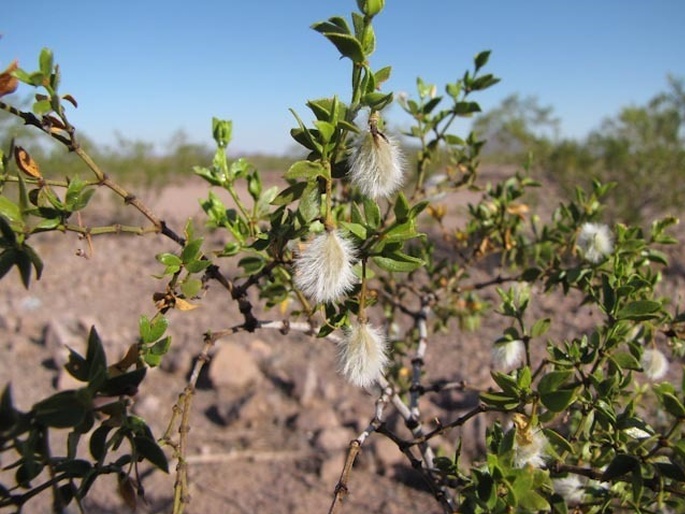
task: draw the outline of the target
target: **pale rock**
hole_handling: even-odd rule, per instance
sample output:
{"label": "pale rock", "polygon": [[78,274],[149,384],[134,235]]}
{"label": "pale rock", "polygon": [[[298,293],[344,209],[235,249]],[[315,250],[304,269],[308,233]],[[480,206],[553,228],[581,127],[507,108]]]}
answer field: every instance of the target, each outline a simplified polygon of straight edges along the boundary
{"label": "pale rock", "polygon": [[304,430],[310,432],[315,432],[324,429],[337,427],[340,425],[337,414],[333,408],[326,404],[324,404],[318,408],[313,408],[301,409],[297,416],[296,423],[297,430]]}
{"label": "pale rock", "polygon": [[332,490],[336,484],[337,484],[344,466],[346,455],[340,454],[324,460],[321,465],[319,473],[322,482]]}
{"label": "pale rock", "polygon": [[257,382],[262,378],[262,374],[253,356],[239,345],[235,343],[223,343],[212,358],[209,367],[209,377],[212,383],[215,388],[226,387],[242,390],[252,385]]}
{"label": "pale rock", "polygon": [[389,475],[393,475],[392,471],[395,467],[395,466],[406,465],[408,462],[406,458],[395,443],[385,436],[379,436],[373,438],[373,450],[376,464],[378,469],[382,474]]}
{"label": "pale rock", "polygon": [[354,439],[357,436],[348,428],[340,426],[323,429],[316,439],[316,447],[322,451],[330,453],[343,451],[349,447],[350,441]]}
{"label": "pale rock", "polygon": [[301,404],[306,407],[311,405],[316,395],[318,383],[318,377],[313,364],[311,361],[307,361],[306,369],[305,369],[300,373],[294,373],[292,379],[294,384],[293,391],[293,396],[298,399]]}
{"label": "pale rock", "polygon": [[263,361],[271,357],[273,353],[273,347],[260,339],[253,339],[248,345],[249,350],[259,361]]}

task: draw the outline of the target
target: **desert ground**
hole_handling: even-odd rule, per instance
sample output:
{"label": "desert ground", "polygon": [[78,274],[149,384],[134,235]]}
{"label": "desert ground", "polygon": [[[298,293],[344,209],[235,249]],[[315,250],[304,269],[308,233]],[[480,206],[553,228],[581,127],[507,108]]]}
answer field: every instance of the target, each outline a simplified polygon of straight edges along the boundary
{"label": "desert ground", "polygon": [[[202,375],[193,402],[188,454],[191,500],[187,513],[327,513],[350,440],[362,431],[374,414],[375,397],[346,383],[335,370],[335,348],[331,343],[302,334],[263,330],[250,334],[242,332],[218,342]],[[35,237],[36,248],[47,264],[42,278],[25,291],[14,270],[0,282],[0,383],[11,382],[16,406],[23,410],[54,391],[75,386],[63,368],[67,346],[82,351],[89,328],[94,325],[102,337],[109,360],[118,359],[137,338],[139,315],[154,315],[153,293],[164,289],[164,282],[153,277],[162,270],[154,255],[175,249],[174,244],[160,236],[102,236],[94,239],[92,254],[86,242],[71,234],[48,234]],[[174,404],[202,347],[203,333],[231,327],[241,321],[237,306],[217,284],[211,286],[195,311],[169,313],[172,348],[160,367],[150,370],[134,400],[133,412],[145,418],[158,438],[165,430]],[[393,443],[376,433],[367,441],[351,475],[349,493],[343,505],[343,513],[439,513],[443,511]],[[430,339],[426,362],[430,379],[465,380],[479,389],[490,386],[491,346],[509,322],[499,316],[489,316],[475,334],[454,330]],[[141,194],[141,198],[180,233],[188,217],[203,223],[198,199],[206,196],[207,187],[199,178]],[[542,317],[563,312],[553,323],[549,338],[575,337],[593,324],[593,313],[580,305],[580,299],[572,296],[560,301],[536,290],[536,314]],[[173,500],[174,462],[170,461],[170,475],[147,467],[144,477],[145,501],[139,505],[138,513],[169,512]],[[444,392],[426,395],[422,404],[423,420],[455,418],[476,404],[474,393]],[[461,436],[467,458],[477,459],[484,444],[483,424],[477,420],[436,440],[436,449],[450,456]],[[117,513],[129,511],[119,496],[115,477],[102,478],[84,503],[87,513]],[[88,223],[141,223],[127,207],[103,203]],[[443,201],[456,221],[479,194],[473,193]],[[25,513],[49,512],[49,494],[27,503]],[[670,276],[672,292],[682,291],[683,275],[675,268]],[[218,232],[206,234],[207,248],[222,246],[224,235]],[[387,410],[387,423],[403,431],[401,420],[390,406]],[[281,311],[257,311],[259,319],[281,319]],[[228,262],[223,270],[229,274],[236,271]],[[480,269],[480,277],[487,277],[488,269]],[[7,471],[0,481],[7,484]],[[76,255],[83,250],[89,258]]]}

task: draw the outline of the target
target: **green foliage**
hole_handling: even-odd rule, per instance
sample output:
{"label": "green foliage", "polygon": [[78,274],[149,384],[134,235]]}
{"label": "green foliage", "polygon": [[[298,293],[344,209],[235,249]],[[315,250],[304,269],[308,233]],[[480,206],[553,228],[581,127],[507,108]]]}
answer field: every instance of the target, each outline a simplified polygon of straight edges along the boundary
{"label": "green foliage", "polygon": [[[168,473],[167,459],[144,420],[129,413],[127,397],[134,396],[145,377],[146,369],[136,357],[132,364],[123,361],[108,367],[101,339],[93,327],[89,335],[85,357],[72,349],[65,367],[69,374],[85,386],[78,389],[61,391],[36,403],[28,413],[14,408],[9,384],[4,390],[0,407],[0,451],[8,456],[12,453],[16,455],[10,467],[15,469],[15,485],[9,488],[3,487],[0,506],[20,509],[38,492],[47,486],[52,486],[59,496],[56,500],[64,508],[72,502],[81,503],[98,477],[116,473],[120,480],[138,481],[138,463],[145,461]],[[54,429],[69,429],[67,449],[64,454],[56,454],[50,446],[50,432]],[[93,461],[77,457],[77,450],[82,439],[89,434],[88,447]],[[35,490],[33,484],[44,470],[49,470],[50,478]],[[146,334],[161,335],[163,330],[152,328],[148,321]],[[120,448],[125,442],[129,447],[128,453]]]}
{"label": "green foliage", "polygon": [[685,192],[681,176],[685,163],[685,142],[683,138],[683,124],[685,120],[685,94],[681,80],[670,77],[667,91],[657,94],[644,106],[627,106],[614,116],[606,120],[584,140],[559,139],[557,135],[559,120],[555,118],[551,107],[541,107],[535,97],[522,98],[515,94],[503,100],[500,106],[478,117],[474,123],[474,131],[488,139],[487,156],[496,162],[523,162],[528,154],[532,154],[536,167],[551,181],[558,184],[567,195],[577,186],[588,187],[594,179],[607,183],[616,183],[616,187],[606,204],[610,216],[636,224],[646,215],[671,213],[685,201]]}
{"label": "green foliage", "polygon": [[[384,132],[383,110],[394,101],[393,93],[382,90],[392,68],[371,66],[377,43],[372,21],[385,8],[382,0],[359,0],[349,20],[338,15],[312,26],[350,63],[351,91],[306,101],[307,117],[294,111],[293,138],[305,154],[281,167],[285,183],[267,189],[259,165],[245,157],[229,158],[233,122],[214,118],[211,129],[216,148],[191,169],[209,185],[208,196],[200,201],[208,230],[220,232],[225,243],[212,249],[190,221],[179,235],[100,168],[80,144],[65,109],[75,100],[59,91],[59,74],[50,50],[41,51],[37,72],[15,71],[13,76],[38,91],[29,113],[2,103],[3,108],[74,152],[92,176],[56,180],[44,176],[42,156],[15,147],[16,167],[3,158],[0,203],[0,278],[16,265],[26,288],[44,265],[29,242],[47,231],[72,232],[89,238],[108,233],[162,234],[174,245],[157,255],[164,290],[155,294],[156,313],[138,317],[139,339],[119,362],[108,366],[100,337],[91,329],[85,356],[71,349],[66,370],[84,386],[47,397],[24,413],[14,408],[9,385],[0,399],[0,451],[14,454],[15,483],[0,488],[0,506],[19,508],[42,490],[52,489],[56,505],[81,501],[99,476],[116,472],[125,499],[133,496],[141,460],[167,472],[167,461],[159,443],[169,443],[178,462],[173,512],[182,512],[188,497],[185,458],[194,383],[213,343],[222,335],[273,327],[261,317],[272,306],[285,306],[282,333],[297,323],[309,333],[341,340],[346,351],[360,352],[342,366],[381,386],[376,412],[393,405],[410,430],[394,434],[377,415],[356,441],[360,446],[373,431],[388,436],[422,474],[445,512],[567,512],[574,507],[589,512],[679,510],[685,509],[685,446],[681,425],[685,417],[684,389],[662,380],[668,360],[659,348],[669,345],[677,358],[684,354],[683,317],[660,292],[661,269],[669,263],[662,246],[678,243],[666,231],[676,218],[657,219],[649,228],[618,223],[609,226],[600,223],[613,186],[598,178],[572,191],[548,218],[531,213],[530,192],[542,185],[525,169],[494,183],[480,184],[478,174],[484,142],[474,131],[463,137],[452,132],[455,121],[482,111],[474,96],[500,81],[485,70],[491,52],[479,52],[463,76],[441,88],[417,77],[415,95],[397,99],[410,120],[405,133],[416,151],[404,190],[366,189],[354,178],[361,161],[363,179],[381,182],[398,170],[398,148]],[[513,134],[513,153],[535,145],[545,159],[574,158],[578,165],[597,160],[605,171],[635,163],[636,183],[646,162],[669,169],[680,156],[681,89],[675,83],[673,95],[660,97],[645,109],[628,110],[593,143],[600,153],[565,143],[555,148],[530,127],[541,124],[555,126],[549,110],[515,97],[479,124]],[[169,427],[158,443],[144,420],[130,414],[126,399],[144,385],[147,367],[158,366],[171,347],[168,310],[188,311],[197,306],[209,281],[220,283],[244,323],[203,337],[205,346],[173,412]],[[479,405],[427,429],[419,408],[423,394],[449,387],[445,378],[426,386],[425,354],[435,333],[462,330],[479,331],[481,319],[498,316],[506,325],[495,341],[481,340],[500,356],[489,387],[478,390]],[[150,227],[84,227],[70,220],[104,189],[112,191],[150,222]],[[544,295],[580,299],[593,315],[592,326],[562,339],[548,334],[565,312],[538,318],[531,307]],[[454,457],[434,457],[432,439],[479,416],[487,425],[486,452],[468,466],[459,459],[464,446],[474,441],[459,439]],[[386,374],[364,375],[377,334],[369,329],[354,345],[349,336],[370,326],[370,312],[388,327],[412,325],[394,336]],[[447,224],[442,195],[477,191],[456,227]],[[58,429],[70,431],[65,452],[50,449],[49,432]],[[578,478],[575,494],[557,490],[558,479]],[[77,457],[78,443],[87,437],[90,458]],[[311,294],[302,274],[325,291]],[[343,284],[331,292],[318,276]],[[227,193],[232,205],[226,205],[214,188]],[[123,457],[110,456],[126,442]],[[488,412],[513,423],[495,422]],[[341,480],[335,498],[348,487]],[[135,149],[147,160],[146,148]]]}

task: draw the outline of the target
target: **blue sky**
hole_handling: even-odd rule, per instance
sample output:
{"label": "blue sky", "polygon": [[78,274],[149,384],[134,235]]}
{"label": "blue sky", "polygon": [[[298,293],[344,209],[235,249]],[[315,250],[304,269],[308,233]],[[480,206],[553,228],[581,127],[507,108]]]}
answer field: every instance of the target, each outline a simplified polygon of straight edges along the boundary
{"label": "blue sky", "polygon": [[[163,145],[176,130],[183,129],[192,141],[210,143],[211,117],[234,119],[233,152],[283,152],[294,146],[288,131],[295,123],[287,108],[293,107],[309,121],[306,99],[336,95],[349,98],[349,60],[339,60],[336,49],[309,26],[333,15],[348,15],[356,6],[355,0],[141,1],[100,2],[79,0],[59,3],[38,0],[10,3],[0,19],[0,68],[16,57],[27,71],[35,69],[41,47],[51,47],[63,73],[62,91],[71,93],[80,104],[71,117],[73,124],[101,144],[114,145],[116,132],[130,139],[141,139]],[[461,76],[479,50],[493,50],[487,70],[502,78],[502,82],[477,98],[484,110],[494,107],[511,93],[537,96],[542,105],[551,105],[562,122],[562,136],[581,137],[626,105],[643,103],[667,87],[667,73],[685,78],[685,3],[681,0],[621,0],[531,1],[387,0],[385,11],[375,19],[378,48],[371,61],[375,69],[392,64],[394,73],[384,90],[414,92],[417,75],[438,86]],[[406,126],[407,120],[393,107],[389,121],[396,127]]]}

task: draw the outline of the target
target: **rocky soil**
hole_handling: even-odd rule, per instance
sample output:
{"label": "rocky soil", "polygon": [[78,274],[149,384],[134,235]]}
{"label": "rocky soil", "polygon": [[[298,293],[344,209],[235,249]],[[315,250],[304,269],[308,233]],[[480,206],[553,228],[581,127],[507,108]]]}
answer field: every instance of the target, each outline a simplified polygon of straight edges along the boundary
{"label": "rocky soil", "polygon": [[[349,441],[365,428],[374,413],[374,397],[351,386],[335,372],[335,349],[331,343],[295,333],[262,330],[254,334],[241,333],[219,341],[193,400],[189,453],[191,500],[188,513],[327,513]],[[34,238],[46,264],[44,276],[25,291],[14,271],[0,283],[0,383],[11,382],[16,406],[27,411],[34,402],[57,390],[75,386],[62,367],[67,346],[82,350],[89,327],[97,326],[110,360],[118,359],[137,338],[139,315],[154,315],[153,293],[165,285],[151,276],[162,271],[154,257],[158,252],[175,250],[173,244],[160,237],[115,236],[95,238],[92,255],[86,259],[76,255],[79,249],[89,252],[87,243],[71,235],[51,234]],[[172,405],[184,387],[205,332],[227,328],[241,321],[236,306],[220,287],[212,286],[196,311],[170,313],[173,347],[160,368],[149,371],[132,409],[149,422],[156,436],[162,435],[170,416]],[[441,509],[392,442],[376,434],[368,440],[353,471],[343,513],[440,513]],[[489,385],[490,347],[506,325],[505,319],[490,317],[476,334],[454,332],[431,339],[425,366],[432,379],[465,380],[479,388]],[[181,186],[172,186],[143,198],[179,232],[188,217],[201,217],[197,199],[206,195],[205,185],[193,178]],[[552,337],[572,337],[592,323],[592,313],[579,305],[579,298],[566,298],[564,304],[540,294],[538,316],[563,311],[552,327]],[[137,510],[151,513],[171,511],[174,476],[149,469],[144,478],[146,503]],[[428,395],[423,404],[424,419],[453,419],[476,402],[474,394],[452,392]],[[117,493],[116,478],[104,477],[84,503],[89,513],[129,512]],[[481,423],[475,421],[435,442],[449,455],[462,434],[468,457],[476,457],[484,443]],[[128,209],[107,204],[87,223],[138,222]],[[28,503],[25,513],[49,512],[48,495]],[[460,197],[445,202],[457,216],[471,197]],[[258,312],[259,319],[278,319],[283,315],[277,311]],[[388,422],[402,430],[399,418],[388,408]],[[220,235],[208,234],[209,247],[221,245]],[[6,472],[0,482],[9,481]]]}

